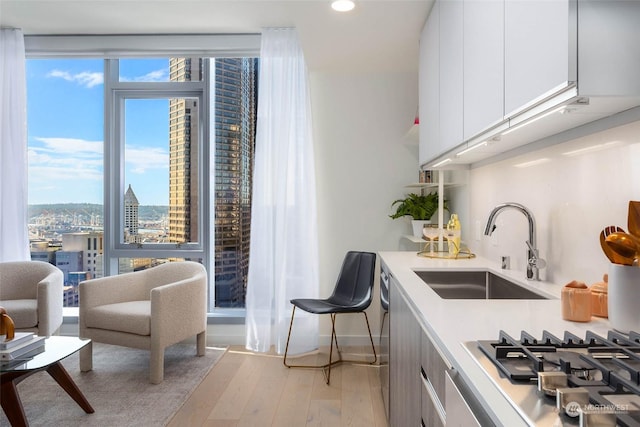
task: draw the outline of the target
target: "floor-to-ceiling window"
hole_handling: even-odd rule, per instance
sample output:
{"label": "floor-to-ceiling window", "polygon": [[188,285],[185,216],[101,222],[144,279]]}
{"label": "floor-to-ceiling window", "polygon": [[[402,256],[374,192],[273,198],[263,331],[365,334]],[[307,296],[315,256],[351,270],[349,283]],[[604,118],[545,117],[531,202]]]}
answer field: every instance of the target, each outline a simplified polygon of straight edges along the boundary
{"label": "floor-to-ceiling window", "polygon": [[77,284],[84,279],[139,270],[161,263],[187,259],[204,263],[210,276],[209,309],[213,312],[220,308],[244,308],[250,235],[251,185],[256,114],[258,60],[256,56],[222,57],[191,55],[152,56],[88,59],[58,54],[53,58],[30,58],[27,52],[30,235],[32,256],[59,266],[65,274],[65,306],[77,306]]}

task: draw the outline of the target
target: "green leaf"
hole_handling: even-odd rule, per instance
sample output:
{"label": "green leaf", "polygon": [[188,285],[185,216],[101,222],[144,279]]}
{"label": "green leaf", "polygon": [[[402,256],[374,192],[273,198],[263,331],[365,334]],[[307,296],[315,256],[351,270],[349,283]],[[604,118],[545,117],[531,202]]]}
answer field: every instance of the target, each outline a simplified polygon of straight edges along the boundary
{"label": "green leaf", "polygon": [[[420,195],[413,193],[408,194],[404,199],[399,199],[392,202],[391,207],[395,207],[397,204],[396,210],[393,214],[389,215],[390,218],[395,219],[405,216],[410,216],[415,220],[429,220],[438,209],[438,202],[439,198],[437,192],[433,192],[426,195]],[[448,211],[446,200],[444,203],[444,209]]]}

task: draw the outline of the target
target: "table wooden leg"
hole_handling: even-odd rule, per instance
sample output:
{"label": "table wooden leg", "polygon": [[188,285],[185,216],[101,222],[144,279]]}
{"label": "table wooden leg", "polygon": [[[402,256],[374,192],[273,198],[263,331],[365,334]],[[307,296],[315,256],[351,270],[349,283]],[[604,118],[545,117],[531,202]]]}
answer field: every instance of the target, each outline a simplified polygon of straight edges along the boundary
{"label": "table wooden leg", "polygon": [[27,427],[28,423],[26,417],[22,403],[17,392],[16,383],[8,376],[3,376],[0,391],[0,399],[2,408],[12,427]]}
{"label": "table wooden leg", "polygon": [[56,362],[48,367],[47,371],[54,379],[78,404],[86,413],[94,413],[95,411],[60,362]]}

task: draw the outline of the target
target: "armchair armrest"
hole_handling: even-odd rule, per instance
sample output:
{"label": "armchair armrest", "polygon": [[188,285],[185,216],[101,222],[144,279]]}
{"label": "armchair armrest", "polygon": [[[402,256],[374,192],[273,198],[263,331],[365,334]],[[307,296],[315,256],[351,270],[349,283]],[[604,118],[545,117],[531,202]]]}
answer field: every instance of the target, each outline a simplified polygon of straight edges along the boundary
{"label": "armchair armrest", "polygon": [[63,320],[63,275],[61,271],[54,271],[37,284],[38,327],[38,334],[42,336],[50,336],[58,330],[62,324]]}
{"label": "armchair armrest", "polygon": [[206,330],[207,295],[207,284],[206,273],[202,273],[191,278],[185,279],[169,284],[156,287],[151,290],[151,336],[157,345],[164,347],[183,340]]}

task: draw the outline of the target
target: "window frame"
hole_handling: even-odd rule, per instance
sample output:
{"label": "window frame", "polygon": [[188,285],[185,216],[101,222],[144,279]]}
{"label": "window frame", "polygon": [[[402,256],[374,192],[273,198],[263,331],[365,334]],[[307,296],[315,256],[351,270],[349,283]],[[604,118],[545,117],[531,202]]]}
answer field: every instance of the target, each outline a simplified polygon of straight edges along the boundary
{"label": "window frame", "polygon": [[[210,180],[204,178],[210,176],[210,144],[204,142],[210,140],[210,127],[207,119],[209,112],[209,85],[208,78],[198,82],[119,82],[119,59],[106,59],[105,64],[105,72],[104,85],[106,105],[105,112],[104,174],[105,194],[104,204],[105,208],[105,231],[108,235],[107,244],[104,249],[105,275],[118,274],[118,258],[180,258],[201,259],[207,270],[211,272],[210,257],[209,230]],[[124,227],[124,196],[126,189],[124,178],[125,158],[124,117],[125,111],[124,104],[127,99],[157,99],[182,97],[195,98],[199,101],[198,109],[199,119],[198,152],[202,154],[202,160],[198,172],[198,195],[200,202],[198,206],[199,232],[197,243],[175,244],[168,243],[158,244],[135,244],[122,242],[120,238]],[[203,73],[208,71],[208,58],[203,63]]]}
{"label": "window frame", "polygon": [[[199,259],[207,270],[210,278],[208,292],[215,292],[215,258],[211,252],[215,241],[213,221],[215,214],[211,204],[215,187],[209,180],[215,179],[215,171],[212,172],[215,150],[210,148],[208,143],[215,119],[211,105],[209,58],[260,57],[261,34],[253,34],[107,35],[24,35],[26,59],[66,58],[71,59],[91,58],[105,60],[104,73],[104,134],[104,223],[103,276],[118,274],[118,260],[123,257],[128,258],[149,257],[168,258],[177,255],[181,258]],[[199,207],[199,217],[202,223],[198,246],[187,245],[180,251],[148,245],[145,249],[116,247],[114,242],[119,242],[119,236],[114,236],[122,226],[112,227],[114,218],[124,218],[118,213],[123,210],[124,181],[120,171],[123,164],[122,158],[112,162],[113,139],[117,128],[111,118],[115,112],[114,107],[117,97],[137,90],[136,82],[120,82],[118,69],[108,60],[113,59],[156,57],[182,57],[197,56],[208,59],[205,67],[206,77],[200,82],[184,82],[181,91],[174,91],[177,96],[188,95],[204,86],[199,109],[202,119],[199,124],[201,132],[199,142],[203,155],[199,176],[203,198]],[[220,308],[213,306],[208,309],[209,323],[225,323],[238,324],[243,323],[245,308]],[[172,86],[177,82],[144,82],[146,95],[156,92],[158,94],[174,93]],[[69,308],[64,312],[75,317],[78,308]],[[117,184],[111,181],[112,176],[117,176]],[[211,302],[211,295],[206,299]]]}

